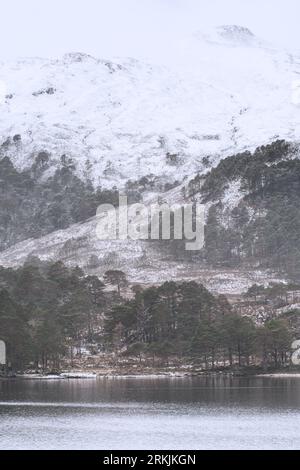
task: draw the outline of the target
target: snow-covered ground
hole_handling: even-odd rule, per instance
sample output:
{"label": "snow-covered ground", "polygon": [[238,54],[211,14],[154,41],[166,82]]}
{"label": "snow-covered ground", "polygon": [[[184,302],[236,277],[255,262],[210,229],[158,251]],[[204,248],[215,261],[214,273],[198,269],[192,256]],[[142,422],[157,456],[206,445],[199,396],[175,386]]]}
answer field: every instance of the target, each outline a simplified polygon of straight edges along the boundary
{"label": "snow-covered ground", "polygon": [[[234,26],[194,34],[187,38],[178,54],[181,58],[179,66],[155,66],[130,59],[103,60],[74,52],[56,60],[33,58],[0,64],[0,80],[6,84],[6,97],[0,106],[0,144],[17,135],[22,137],[3,150],[20,169],[29,166],[38,152],[45,150],[51,152],[51,171],[60,164],[60,158],[64,154],[73,159],[79,175],[83,178],[89,177],[96,185],[121,187],[129,179],[136,179],[151,173],[170,181],[180,179],[203,169],[202,158],[210,154],[212,164],[216,163],[220,158],[244,149],[251,149],[280,137],[294,141],[300,138],[300,98],[298,105],[295,87],[300,79],[300,57],[274,48],[255,37],[247,29]],[[178,155],[176,166],[165,161],[167,152]]]}
{"label": "snow-covered ground", "polygon": [[[255,283],[266,285],[270,282],[279,282],[284,281],[274,273],[260,270],[208,269],[204,266],[184,261],[174,261],[173,257],[165,255],[158,246],[156,242],[139,240],[98,240],[96,233],[97,218],[93,218],[86,222],[74,225],[65,230],[55,232],[36,240],[32,239],[20,243],[1,253],[0,254],[0,265],[6,267],[16,267],[23,264],[28,256],[36,256],[43,260],[50,260],[54,261],[61,260],[69,266],[80,266],[88,273],[102,277],[105,272],[110,269],[120,269],[127,273],[130,283],[153,284],[159,284],[169,280],[180,281],[194,280],[202,283],[210,290],[217,293],[230,294],[238,294],[245,291]],[[89,267],[89,261],[92,255],[99,259],[99,267]]]}
{"label": "snow-covered ground", "polygon": [[[40,151],[50,152],[50,165],[44,177],[49,176],[61,163],[62,155],[72,160],[81,179],[90,179],[96,185],[110,188],[115,184],[120,190],[129,179],[136,180],[145,175],[154,174],[166,182],[179,181],[178,187],[161,195],[164,201],[170,203],[182,203],[182,188],[196,172],[208,172],[207,161],[214,167],[223,157],[245,150],[252,150],[280,138],[295,142],[300,141],[300,67],[300,54],[278,50],[257,38],[248,29],[235,26],[224,26],[214,30],[196,33],[187,38],[178,52],[180,59],[176,66],[156,66],[131,59],[101,60],[84,54],[72,53],[56,60],[36,58],[0,63],[0,80],[6,84],[6,97],[0,103],[0,156],[9,156],[18,168],[28,168]],[[165,258],[156,248],[156,244],[138,241],[101,241],[96,239],[95,218],[91,220],[51,234],[37,240],[26,240],[0,254],[0,266],[17,266],[25,261],[27,255],[33,254],[43,259],[62,260],[71,265],[80,265],[88,271],[101,276],[104,271],[113,267],[125,270],[132,282],[157,283],[167,280],[196,279],[215,291],[227,293],[239,293],[254,283],[263,283],[277,279],[272,273],[227,271],[213,271]],[[224,195],[224,215],[238,205],[241,198],[240,180],[229,185]],[[88,268],[89,259],[93,254],[99,258],[99,268]],[[157,200],[157,192],[143,195],[147,205]]]}

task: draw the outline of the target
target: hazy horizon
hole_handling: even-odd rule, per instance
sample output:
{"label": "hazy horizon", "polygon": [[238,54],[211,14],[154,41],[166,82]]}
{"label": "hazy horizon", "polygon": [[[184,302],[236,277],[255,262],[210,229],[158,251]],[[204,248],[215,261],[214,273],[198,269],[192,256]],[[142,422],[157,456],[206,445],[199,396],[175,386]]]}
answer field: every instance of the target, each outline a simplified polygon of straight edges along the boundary
{"label": "hazy horizon", "polygon": [[42,1],[38,0],[0,0],[1,13],[5,20],[1,26],[0,35],[1,44],[5,46],[0,49],[0,59],[5,60],[20,57],[59,57],[68,52],[84,52],[100,58],[121,57],[133,57],[159,63],[176,60],[176,53],[181,44],[188,36],[201,29],[224,24],[235,24],[248,27],[256,36],[288,49],[297,49],[300,42],[300,30],[297,24],[300,13],[299,0],[212,0],[208,2],[203,0],[63,0]]}

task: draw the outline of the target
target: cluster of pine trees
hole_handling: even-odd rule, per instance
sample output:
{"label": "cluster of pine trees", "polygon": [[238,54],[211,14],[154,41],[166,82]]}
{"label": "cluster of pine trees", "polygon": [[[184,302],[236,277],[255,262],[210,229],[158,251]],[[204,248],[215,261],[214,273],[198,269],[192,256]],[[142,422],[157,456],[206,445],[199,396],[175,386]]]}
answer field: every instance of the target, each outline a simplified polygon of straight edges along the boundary
{"label": "cluster of pine trees", "polygon": [[[300,164],[297,154],[298,150],[284,141],[277,141],[272,144],[258,148],[253,154],[246,152],[226,158],[204,178],[200,175],[190,182],[190,195],[200,194],[203,202],[211,203],[206,223],[205,234],[206,243],[204,256],[209,265],[220,266],[240,266],[244,263],[255,265],[259,264],[262,268],[272,268],[279,269],[292,275],[295,279],[299,279],[300,273],[300,245],[299,241],[300,225]],[[229,213],[224,214],[223,195],[233,182],[240,182],[241,200],[237,206]],[[223,223],[226,216],[226,224]]]}
{"label": "cluster of pine trees", "polygon": [[292,338],[291,331],[287,322],[282,319],[274,319],[267,322],[262,326],[257,326],[250,318],[242,317],[233,311],[225,296],[215,297],[201,285],[194,282],[177,283],[168,282],[158,287],[152,287],[145,290],[136,287],[134,299],[116,305],[106,314],[105,331],[105,338],[110,348],[141,357],[151,354],[167,359],[173,356],[198,363],[207,369],[222,365],[227,366],[248,366],[252,364],[275,365],[284,364],[288,361]]}
{"label": "cluster of pine trees", "polygon": [[62,157],[61,164],[51,177],[46,178],[42,177],[49,167],[48,162],[50,155],[42,151],[36,158],[35,162],[30,169],[22,171],[16,169],[8,157],[0,158],[0,251],[5,249],[14,244],[29,238],[37,238],[57,230],[68,228],[71,224],[83,221],[96,215],[97,206],[107,203],[118,205],[119,201],[119,194],[116,188],[109,190],[99,188],[95,190],[90,182],[84,182],[76,176],[75,169],[66,157]]}
{"label": "cluster of pine trees", "polygon": [[[160,286],[145,288],[134,286],[131,301],[122,297],[129,292],[125,273],[118,271],[107,271],[102,282],[95,276],[86,276],[80,268],[68,268],[61,262],[42,262],[36,258],[31,258],[19,269],[0,268],[0,338],[6,342],[9,362],[14,370],[31,367],[49,370],[59,369],[62,358],[72,359],[72,351],[76,345],[97,344],[97,350],[148,358],[157,357],[166,362],[172,357],[184,363],[198,363],[207,369],[223,366],[248,366],[252,364],[272,364],[276,366],[287,363],[293,336],[289,324],[283,319],[274,319],[259,327],[249,318],[242,317],[235,312],[225,296],[214,296],[202,285],[195,282],[167,282]],[[256,296],[257,286],[248,293]]]}
{"label": "cluster of pine trees", "polygon": [[50,368],[59,368],[61,357],[69,354],[69,347],[83,339],[87,340],[93,336],[97,316],[105,304],[104,285],[97,277],[87,276],[78,268],[69,269],[60,262],[52,263],[43,263],[37,259],[33,259],[17,270],[0,268],[0,335],[7,345],[9,361],[14,369],[24,367],[31,363],[36,367]]}

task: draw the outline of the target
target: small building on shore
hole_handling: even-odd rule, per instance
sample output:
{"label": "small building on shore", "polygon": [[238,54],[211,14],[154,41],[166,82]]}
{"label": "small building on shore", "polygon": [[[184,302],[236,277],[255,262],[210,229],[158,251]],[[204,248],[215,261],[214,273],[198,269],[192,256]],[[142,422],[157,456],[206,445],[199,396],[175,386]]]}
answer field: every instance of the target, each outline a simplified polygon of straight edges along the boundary
{"label": "small building on shore", "polygon": [[6,367],[6,345],[4,341],[2,340],[0,340],[0,371]]}

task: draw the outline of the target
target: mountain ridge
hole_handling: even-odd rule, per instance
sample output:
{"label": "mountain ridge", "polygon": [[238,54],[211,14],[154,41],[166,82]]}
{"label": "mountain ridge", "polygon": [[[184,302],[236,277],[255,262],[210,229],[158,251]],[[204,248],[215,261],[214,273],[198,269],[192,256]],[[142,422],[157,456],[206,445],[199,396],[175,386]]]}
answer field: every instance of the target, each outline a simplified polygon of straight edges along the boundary
{"label": "mountain ridge", "polygon": [[[244,150],[253,150],[257,147],[280,138],[292,141],[300,139],[300,110],[292,101],[292,86],[300,71],[300,66],[295,57],[279,50],[269,50],[259,41],[254,48],[239,42],[233,48],[223,35],[255,37],[244,28],[223,27],[217,34],[221,42],[217,44],[194,38],[183,47],[184,60],[180,68],[152,65],[133,59],[122,59],[115,61],[97,59],[87,54],[69,53],[61,59],[29,59],[1,64],[0,79],[6,84],[7,94],[0,108],[5,118],[0,123],[0,155],[10,157],[16,167],[22,169],[30,167],[39,152],[46,151],[50,154],[49,170],[46,176],[51,175],[60,164],[61,157],[65,155],[73,161],[78,177],[91,180],[95,187],[124,187],[127,181],[152,174],[166,181],[184,178],[204,169],[202,159],[209,155],[214,165],[223,157]],[[169,161],[167,155],[177,155],[176,163]]]}

